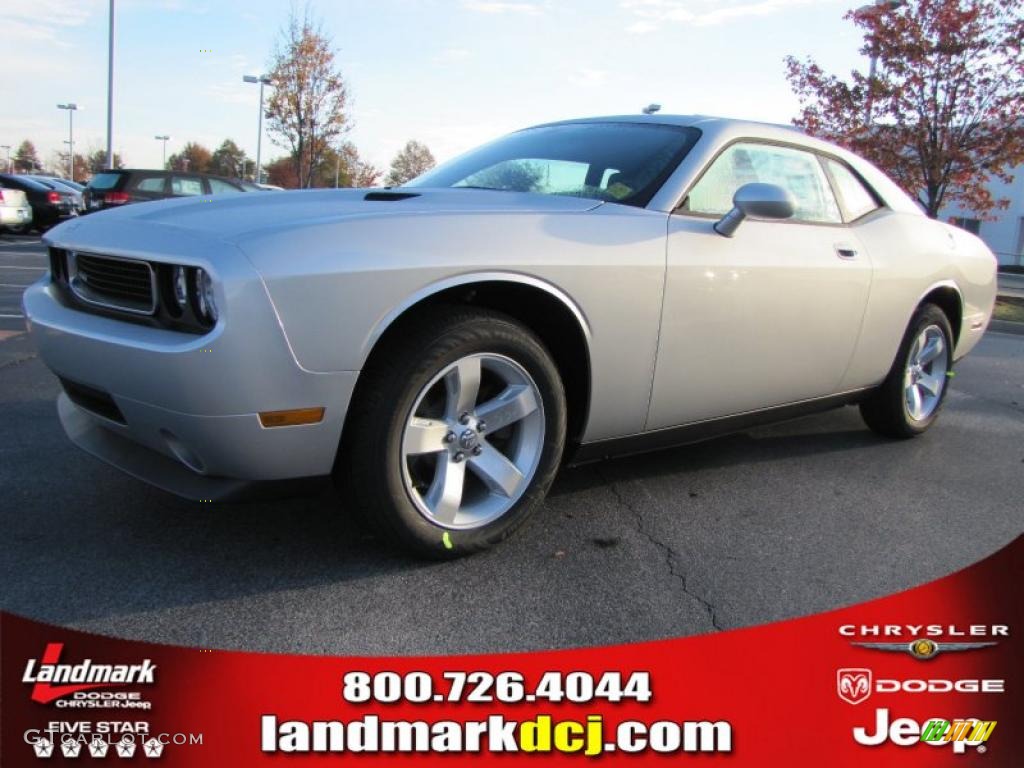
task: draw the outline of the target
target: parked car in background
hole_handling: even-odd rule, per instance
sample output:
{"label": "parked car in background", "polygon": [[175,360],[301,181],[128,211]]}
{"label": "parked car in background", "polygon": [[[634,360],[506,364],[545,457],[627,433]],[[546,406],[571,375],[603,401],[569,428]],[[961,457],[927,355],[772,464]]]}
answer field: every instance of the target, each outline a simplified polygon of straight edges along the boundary
{"label": "parked car in background", "polygon": [[63,192],[53,187],[23,175],[0,174],[0,187],[12,188],[24,192],[32,209],[32,227],[41,232],[68,217],[77,215],[74,199],[70,190]]}
{"label": "parked car in background", "polygon": [[248,191],[284,191],[285,188],[275,185],[260,183],[244,180],[236,180],[236,182],[243,186]]}
{"label": "parked car in background", "polygon": [[85,207],[88,212],[140,202],[179,197],[243,193],[247,191],[240,182],[213,175],[171,171],[140,169],[120,169],[106,171],[96,174],[86,187],[84,194]]}
{"label": "parked car in background", "polygon": [[0,230],[10,230],[18,233],[26,231],[32,224],[32,210],[24,191],[0,186]]}
{"label": "parked car in background", "polygon": [[46,181],[55,181],[74,189],[80,193],[84,191],[86,185],[57,176],[50,176],[34,174],[32,177]]}
{"label": "parked car in background", "polygon": [[73,183],[66,180],[54,177],[25,174],[26,177],[38,182],[55,190],[62,195],[70,195],[76,212],[80,214],[85,211],[84,199],[79,185]]}

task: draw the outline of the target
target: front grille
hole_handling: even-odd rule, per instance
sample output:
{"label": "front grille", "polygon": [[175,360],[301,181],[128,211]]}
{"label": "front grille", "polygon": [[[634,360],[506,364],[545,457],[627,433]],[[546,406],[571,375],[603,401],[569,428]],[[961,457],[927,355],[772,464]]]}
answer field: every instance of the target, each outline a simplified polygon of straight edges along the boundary
{"label": "front grille", "polygon": [[71,252],[69,262],[70,286],[73,292],[85,302],[106,308],[142,314],[153,314],[156,308],[156,295],[153,270],[147,262]]}

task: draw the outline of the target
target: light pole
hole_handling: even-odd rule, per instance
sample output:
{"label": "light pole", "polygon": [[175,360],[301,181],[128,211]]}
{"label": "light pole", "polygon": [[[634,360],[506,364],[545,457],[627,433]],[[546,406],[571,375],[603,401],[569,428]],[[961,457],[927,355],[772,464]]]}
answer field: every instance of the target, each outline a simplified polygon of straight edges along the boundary
{"label": "light pole", "polygon": [[106,158],[106,168],[109,170],[114,168],[114,160],[112,148],[113,141],[112,130],[113,108],[113,78],[114,56],[115,18],[115,7],[114,0],[109,0],[108,60],[108,83],[107,106],[107,135]]}
{"label": "light pole", "polygon": [[166,170],[166,145],[167,141],[171,140],[171,136],[167,135],[155,135],[154,139],[162,142],[163,152],[163,160],[161,168],[162,170]]}
{"label": "light pole", "polygon": [[[866,107],[866,123],[870,125],[873,115],[873,92],[876,79],[878,63],[878,52],[873,51],[870,58],[868,78],[868,91]],[[857,8],[855,12],[858,15],[871,15],[898,8],[907,4],[907,0],[874,0],[874,2]]]}
{"label": "light pole", "polygon": [[10,174],[11,172],[11,145],[0,145],[0,149],[6,150],[6,163],[7,173]]}
{"label": "light pole", "polygon": [[261,183],[261,148],[264,95],[264,86],[273,84],[272,79],[266,75],[255,76],[245,75],[243,81],[249,83],[258,83],[260,88],[258,124],[257,149],[255,164],[255,174],[254,178],[256,183]]}
{"label": "light pole", "polygon": [[74,182],[74,174],[73,161],[74,157],[73,146],[73,114],[78,108],[76,104],[71,102],[64,104],[58,104],[57,107],[63,110],[67,110],[69,115],[69,179]]}

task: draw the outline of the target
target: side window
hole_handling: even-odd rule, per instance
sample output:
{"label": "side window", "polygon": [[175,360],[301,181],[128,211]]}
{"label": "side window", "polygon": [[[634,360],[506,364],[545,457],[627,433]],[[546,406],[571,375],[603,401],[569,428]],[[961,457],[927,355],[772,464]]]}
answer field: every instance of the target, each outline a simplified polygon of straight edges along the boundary
{"label": "side window", "polygon": [[805,151],[767,144],[743,143],[730,146],[713,163],[693,188],[687,198],[687,211],[720,216],[731,210],[733,194],[743,185],[754,182],[775,184],[788,190],[798,202],[794,220],[817,223],[842,223],[839,208],[817,156]]}
{"label": "side window", "polygon": [[203,187],[201,179],[192,177],[184,177],[174,176],[172,179],[172,194],[178,196],[203,195]]}
{"label": "side window", "polygon": [[835,182],[838,193],[842,200],[850,219],[855,220],[880,207],[875,198],[854,173],[847,166],[832,159],[826,159],[829,170]]}
{"label": "side window", "polygon": [[133,187],[136,191],[155,193],[164,193],[165,176],[139,176],[134,179]]}
{"label": "side window", "polygon": [[224,194],[241,193],[243,190],[230,183],[214,178],[208,178],[212,194]]}

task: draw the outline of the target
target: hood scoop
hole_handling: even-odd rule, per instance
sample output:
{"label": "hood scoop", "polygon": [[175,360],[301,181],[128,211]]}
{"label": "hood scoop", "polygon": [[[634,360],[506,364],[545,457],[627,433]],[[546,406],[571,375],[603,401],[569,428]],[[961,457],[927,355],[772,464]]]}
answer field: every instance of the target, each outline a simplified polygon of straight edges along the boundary
{"label": "hood scoop", "polygon": [[420,193],[391,191],[386,190],[382,191],[370,191],[362,198],[366,201],[395,202],[411,198],[419,197]]}

